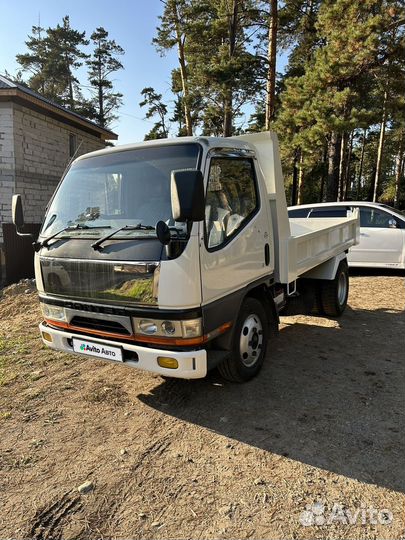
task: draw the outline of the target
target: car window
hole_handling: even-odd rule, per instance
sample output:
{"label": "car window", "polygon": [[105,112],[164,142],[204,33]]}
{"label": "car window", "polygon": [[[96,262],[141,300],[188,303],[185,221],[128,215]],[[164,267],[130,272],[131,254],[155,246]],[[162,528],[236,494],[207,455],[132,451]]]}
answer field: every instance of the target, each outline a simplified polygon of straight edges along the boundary
{"label": "car window", "polygon": [[210,168],[206,199],[205,220],[206,239],[208,248],[217,248],[225,243],[238,232],[256,211],[259,205],[253,162],[249,159],[239,158],[212,158]]}
{"label": "car window", "polygon": [[[367,207],[360,207],[360,227],[383,228],[389,228],[389,221],[395,219],[395,217],[388,213],[384,211],[375,208]],[[397,223],[398,225],[398,219],[396,219]]]}
{"label": "car window", "polygon": [[308,208],[301,208],[297,209],[292,209],[288,210],[288,213],[289,217],[296,218],[306,218],[308,214],[309,210]]}
{"label": "car window", "polygon": [[311,209],[310,213],[309,213],[308,217],[313,218],[319,218],[342,217],[347,217],[347,208],[343,206],[333,207],[327,206],[329,207],[325,207],[319,208],[319,207]]}

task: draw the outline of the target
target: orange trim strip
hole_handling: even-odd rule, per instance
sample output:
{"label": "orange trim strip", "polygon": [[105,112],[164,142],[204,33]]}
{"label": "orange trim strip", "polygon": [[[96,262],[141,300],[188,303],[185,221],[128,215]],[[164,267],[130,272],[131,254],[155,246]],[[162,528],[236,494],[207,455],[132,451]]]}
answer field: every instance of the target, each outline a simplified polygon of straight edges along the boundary
{"label": "orange trim strip", "polygon": [[45,320],[50,326],[54,326],[78,332],[83,332],[96,335],[103,337],[110,337],[123,339],[135,340],[134,335],[130,336],[117,333],[107,332],[91,329],[81,327],[77,327],[64,322],[45,319]]}
{"label": "orange trim strip", "polygon": [[166,345],[186,346],[187,345],[199,345],[205,343],[207,340],[207,336],[202,336],[194,338],[168,338],[160,336],[145,336],[137,334],[136,337],[136,341],[146,343],[150,343]]}
{"label": "orange trim strip", "polygon": [[45,319],[45,322],[51,326],[55,326],[61,328],[78,332],[83,332],[103,337],[111,337],[143,343],[160,344],[165,345],[188,346],[199,345],[203,344],[217,336],[224,333],[231,328],[232,322],[225,323],[218,328],[206,335],[194,338],[172,338],[168,337],[135,335],[128,336],[121,334],[107,332],[79,327],[64,322]]}

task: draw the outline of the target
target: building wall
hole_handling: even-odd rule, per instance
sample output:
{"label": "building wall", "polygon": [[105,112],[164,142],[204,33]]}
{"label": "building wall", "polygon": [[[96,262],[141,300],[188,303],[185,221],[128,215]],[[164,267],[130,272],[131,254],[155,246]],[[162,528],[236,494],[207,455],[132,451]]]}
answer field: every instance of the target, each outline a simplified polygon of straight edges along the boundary
{"label": "building wall", "polygon": [[11,221],[11,197],[14,192],[15,170],[14,138],[13,119],[13,108],[11,102],[0,102],[0,246],[2,241],[2,237],[1,222]]}
{"label": "building wall", "polygon": [[14,103],[13,110],[14,132],[15,170],[15,192],[22,194],[26,222],[38,223],[42,221],[45,209],[70,159],[70,149],[69,138],[70,134],[75,134],[78,148],[76,156],[106,147],[104,142],[92,135],[22,106]]}
{"label": "building wall", "polygon": [[30,223],[40,223],[44,216],[45,209],[70,159],[70,134],[76,135],[77,148],[76,157],[85,153],[104,148],[106,144],[98,137],[49,117],[45,114],[34,111],[22,105],[11,102],[0,102],[0,284],[4,276],[4,267],[3,238],[1,223],[11,222],[11,201],[13,193],[21,193],[23,202],[25,222]]}

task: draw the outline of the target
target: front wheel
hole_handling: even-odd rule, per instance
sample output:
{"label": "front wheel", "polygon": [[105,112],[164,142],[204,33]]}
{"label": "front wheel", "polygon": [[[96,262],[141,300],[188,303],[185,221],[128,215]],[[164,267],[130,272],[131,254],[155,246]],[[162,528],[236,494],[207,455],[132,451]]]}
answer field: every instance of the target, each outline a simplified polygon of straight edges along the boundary
{"label": "front wheel", "polygon": [[345,258],[340,263],[337,270],[335,278],[332,280],[323,280],[320,285],[320,303],[322,311],[328,316],[333,317],[339,317],[345,310],[347,304],[349,289],[349,275],[347,262]]}
{"label": "front wheel", "polygon": [[269,333],[269,322],[264,308],[261,302],[254,298],[247,298],[242,305],[234,330],[231,353],[228,358],[221,363],[218,367],[219,372],[224,378],[233,382],[244,382],[249,380],[255,376],[260,370],[264,361]]}

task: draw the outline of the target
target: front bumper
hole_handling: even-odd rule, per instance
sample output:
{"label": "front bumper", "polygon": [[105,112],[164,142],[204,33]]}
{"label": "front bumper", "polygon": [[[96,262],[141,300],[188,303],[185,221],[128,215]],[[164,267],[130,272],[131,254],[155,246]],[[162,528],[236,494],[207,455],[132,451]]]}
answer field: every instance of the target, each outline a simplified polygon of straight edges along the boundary
{"label": "front bumper", "polygon": [[[180,351],[171,351],[146,347],[113,341],[96,337],[92,338],[86,335],[82,335],[79,333],[56,329],[41,322],[39,326],[43,343],[47,346],[53,349],[88,357],[89,356],[74,352],[71,343],[72,338],[76,338],[117,347],[120,346],[123,350],[133,354],[133,356],[137,356],[137,360],[131,359],[125,360],[121,362],[106,359],[106,361],[116,363],[166,376],[178,378],[191,379],[204,378],[207,373],[207,354],[206,350]],[[178,369],[163,368],[157,364],[157,356],[165,356],[176,359],[178,362]],[[52,342],[44,340],[42,336],[42,331],[52,336]]]}

